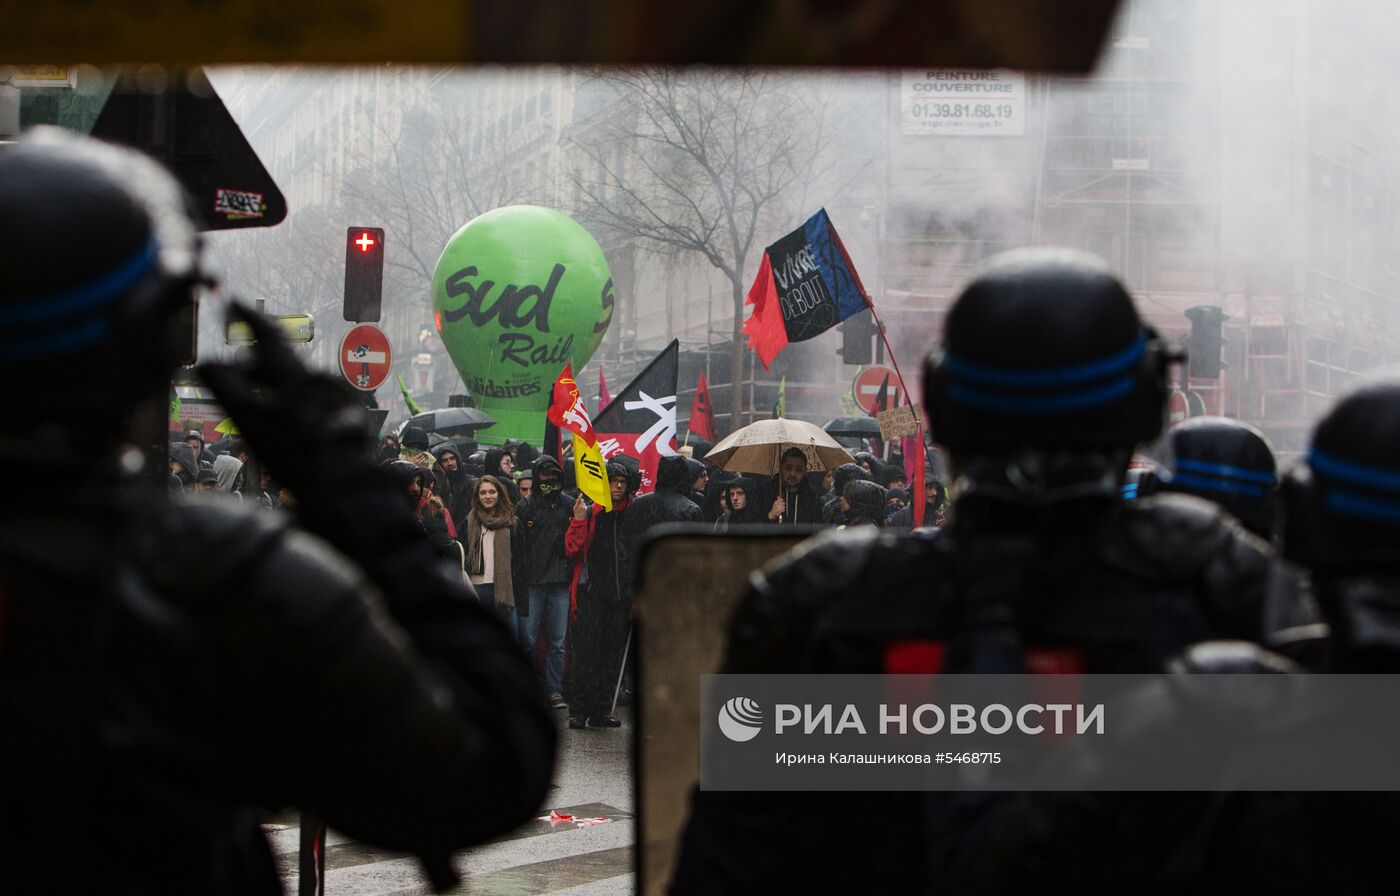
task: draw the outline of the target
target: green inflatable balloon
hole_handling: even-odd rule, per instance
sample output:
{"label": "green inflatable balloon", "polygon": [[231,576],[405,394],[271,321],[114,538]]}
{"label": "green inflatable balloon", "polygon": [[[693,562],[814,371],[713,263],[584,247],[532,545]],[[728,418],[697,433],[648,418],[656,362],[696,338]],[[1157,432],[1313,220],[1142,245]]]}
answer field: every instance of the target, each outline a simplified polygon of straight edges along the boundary
{"label": "green inflatable balloon", "polygon": [[498,422],[479,434],[482,444],[499,444],[509,437],[540,445],[553,384],[566,362],[579,372],[599,345],[612,319],[615,292],[607,262],[596,240],[578,223],[556,210],[524,205],[500,208],[475,218],[452,236],[437,262],[433,280],[435,318],[441,338],[477,405]]}

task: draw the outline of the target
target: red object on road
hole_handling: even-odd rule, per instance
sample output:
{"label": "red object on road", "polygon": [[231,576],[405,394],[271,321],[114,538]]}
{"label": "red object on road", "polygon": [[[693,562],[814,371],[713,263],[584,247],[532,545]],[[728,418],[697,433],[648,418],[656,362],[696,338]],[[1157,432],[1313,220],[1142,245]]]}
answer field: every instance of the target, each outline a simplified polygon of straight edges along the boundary
{"label": "red object on road", "polygon": [[358,324],[348,332],[341,342],[339,360],[342,373],[351,386],[364,391],[374,391],[387,379],[392,362],[392,350],[387,336],[376,324]]}

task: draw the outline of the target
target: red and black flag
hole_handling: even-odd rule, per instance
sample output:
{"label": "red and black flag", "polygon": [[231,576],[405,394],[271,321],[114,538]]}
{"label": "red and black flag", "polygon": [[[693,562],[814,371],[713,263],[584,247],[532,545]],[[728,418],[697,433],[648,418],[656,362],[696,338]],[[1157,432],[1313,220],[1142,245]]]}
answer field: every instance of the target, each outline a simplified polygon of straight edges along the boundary
{"label": "red and black flag", "polygon": [[754,308],[742,330],[749,338],[748,345],[757,352],[765,370],[788,343],[811,339],[869,306],[866,293],[843,243],[822,208],[796,230],[767,247],[757,276],[748,294],[746,304]]}
{"label": "red and black flag", "polygon": [[[875,398],[873,408],[869,415],[877,418],[880,412],[889,410],[889,397],[890,377],[888,372],[884,377]],[[882,438],[875,438],[875,454],[883,454],[884,447]]]}
{"label": "red and black flag", "polygon": [[712,443],[718,441],[716,427],[706,374],[701,370],[698,381],[688,424],[689,431],[695,435]]}
{"label": "red and black flag", "polygon": [[889,394],[890,378],[888,372],[884,377],[875,398],[874,407],[870,414],[873,417],[878,417],[879,412],[889,410]]}
{"label": "red and black flag", "polygon": [[622,453],[640,461],[642,480],[638,495],[653,491],[660,457],[676,455],[678,355],[679,342],[674,340],[622,390],[592,422],[605,459]]}

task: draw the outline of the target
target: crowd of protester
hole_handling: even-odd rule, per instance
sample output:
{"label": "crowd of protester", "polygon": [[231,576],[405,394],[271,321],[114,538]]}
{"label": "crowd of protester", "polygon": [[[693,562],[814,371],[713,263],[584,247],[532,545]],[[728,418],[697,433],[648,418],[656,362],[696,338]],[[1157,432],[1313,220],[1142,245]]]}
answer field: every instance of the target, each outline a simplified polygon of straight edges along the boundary
{"label": "crowd of protester", "polygon": [[[913,528],[904,464],[897,452],[886,460],[865,449],[835,470],[811,471],[805,453],[790,448],[774,476],[715,470],[686,452],[661,459],[655,491],[637,498],[641,479],[638,461],[621,455],[608,464],[613,510],[594,505],[574,486],[572,466],[516,440],[484,449],[468,437],[448,438],[407,425],[381,438],[378,458],[415,512],[440,558],[460,568],[482,601],[506,623],[528,655],[537,658],[542,683],[554,709],[570,709],[569,723],[576,728],[619,726],[613,699],[630,700],[630,676],[622,675],[631,616],[631,583],[638,547],[650,528],[667,523],[702,523],[721,533],[740,534],[749,526],[780,525]],[[207,444],[199,430],[186,429],[172,432],[170,489],[214,492],[276,509],[286,506],[293,498],[263,473],[255,498],[246,481],[248,445],[236,435]],[[946,493],[936,461],[927,471],[925,526],[939,525]]]}

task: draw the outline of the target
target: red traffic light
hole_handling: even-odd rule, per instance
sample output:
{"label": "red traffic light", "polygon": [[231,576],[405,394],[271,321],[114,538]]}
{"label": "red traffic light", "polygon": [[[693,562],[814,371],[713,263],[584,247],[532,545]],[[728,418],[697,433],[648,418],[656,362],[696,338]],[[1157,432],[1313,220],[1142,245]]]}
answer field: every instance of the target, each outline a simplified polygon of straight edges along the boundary
{"label": "red traffic light", "polygon": [[371,322],[380,320],[385,231],[381,227],[351,226],[346,233],[345,283],[343,313],[345,320],[355,322]]}

